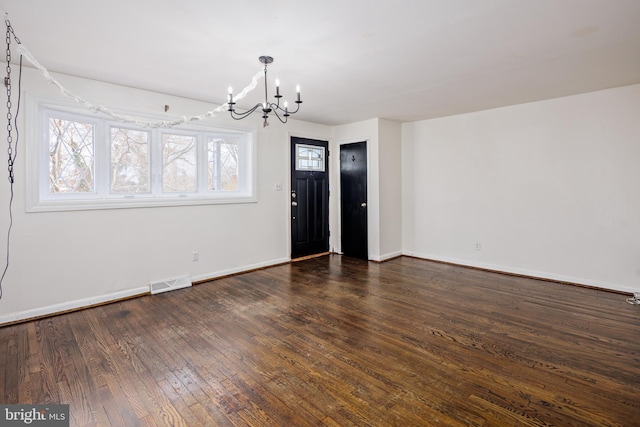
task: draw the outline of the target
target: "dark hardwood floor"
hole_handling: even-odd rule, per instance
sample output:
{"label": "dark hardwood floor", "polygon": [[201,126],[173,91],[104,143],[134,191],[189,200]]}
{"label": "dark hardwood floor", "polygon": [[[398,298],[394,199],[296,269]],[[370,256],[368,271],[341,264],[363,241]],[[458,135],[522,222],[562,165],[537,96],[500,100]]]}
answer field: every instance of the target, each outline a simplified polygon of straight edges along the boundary
{"label": "dark hardwood floor", "polygon": [[69,403],[72,426],[214,426],[412,425],[471,426],[640,426],[640,306],[626,304],[624,295],[589,289],[497,274],[405,257],[378,264],[331,255],[209,282],[186,289],[134,299],[36,321],[0,328],[0,402],[5,403]]}

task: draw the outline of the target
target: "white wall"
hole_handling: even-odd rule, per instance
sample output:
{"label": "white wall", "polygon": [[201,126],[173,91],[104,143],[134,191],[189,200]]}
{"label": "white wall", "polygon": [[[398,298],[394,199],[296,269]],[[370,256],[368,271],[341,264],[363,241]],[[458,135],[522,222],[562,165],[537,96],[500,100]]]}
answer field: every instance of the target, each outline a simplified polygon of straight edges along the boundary
{"label": "white wall", "polygon": [[380,260],[386,260],[402,254],[402,177],[401,146],[402,135],[401,124],[394,121],[379,119],[379,171],[380,211]]}
{"label": "white wall", "polygon": [[[404,124],[402,154],[403,186],[403,250],[405,254],[627,291],[640,290],[640,84],[550,100],[437,119]],[[482,249],[475,250],[476,241]]]}
{"label": "white wall", "polygon": [[[0,323],[40,315],[144,292],[151,282],[186,275],[196,280],[261,266],[287,261],[290,257],[288,194],[289,180],[289,135],[328,139],[331,131],[329,127],[297,121],[284,125],[274,123],[263,130],[259,117],[253,122],[235,122],[223,115],[212,120],[225,125],[258,127],[257,156],[258,160],[257,203],[175,207],[40,213],[25,213],[25,144],[34,143],[25,139],[27,134],[23,114],[19,125],[21,132],[21,147],[15,168],[16,174],[13,228],[11,242],[11,262],[3,287],[4,294],[0,302]],[[114,108],[161,114],[165,104],[170,105],[170,112],[176,116],[201,114],[213,108],[211,104],[67,76],[56,76],[64,86],[92,102]],[[32,93],[64,99],[56,87],[47,84],[38,72],[32,69],[24,69],[22,88]],[[4,241],[8,224],[8,179],[1,179],[0,186],[0,238]],[[192,263],[190,254],[195,250],[200,251],[200,260]],[[6,142],[6,129],[3,125],[0,136]],[[283,184],[283,191],[274,191],[277,183]]]}

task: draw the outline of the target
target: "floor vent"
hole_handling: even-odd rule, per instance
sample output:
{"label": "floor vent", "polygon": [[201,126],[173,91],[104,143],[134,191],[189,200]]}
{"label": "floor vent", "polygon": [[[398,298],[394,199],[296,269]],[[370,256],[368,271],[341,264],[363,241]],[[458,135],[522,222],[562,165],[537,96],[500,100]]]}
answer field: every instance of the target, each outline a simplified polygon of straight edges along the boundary
{"label": "floor vent", "polygon": [[153,283],[150,286],[150,290],[151,294],[156,294],[160,293],[184,288],[189,287],[192,285],[191,281],[189,277],[182,277],[180,278],[174,279]]}

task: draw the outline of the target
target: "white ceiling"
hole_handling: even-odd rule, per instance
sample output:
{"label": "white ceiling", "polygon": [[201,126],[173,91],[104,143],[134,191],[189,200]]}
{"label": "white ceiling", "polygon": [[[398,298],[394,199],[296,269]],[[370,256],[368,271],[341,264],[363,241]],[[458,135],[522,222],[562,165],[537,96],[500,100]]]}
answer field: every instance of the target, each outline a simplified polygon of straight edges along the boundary
{"label": "white ceiling", "polygon": [[[228,85],[238,93],[260,69],[259,55],[271,55],[276,59],[269,69],[269,81],[279,77],[284,95],[293,98],[296,84],[301,84],[303,104],[298,119],[333,125],[380,117],[403,122],[449,115],[620,86],[640,83],[640,0],[208,0],[0,0],[0,4],[24,45],[48,70],[217,103],[225,102]],[[258,102],[262,92],[259,87],[246,101]]]}

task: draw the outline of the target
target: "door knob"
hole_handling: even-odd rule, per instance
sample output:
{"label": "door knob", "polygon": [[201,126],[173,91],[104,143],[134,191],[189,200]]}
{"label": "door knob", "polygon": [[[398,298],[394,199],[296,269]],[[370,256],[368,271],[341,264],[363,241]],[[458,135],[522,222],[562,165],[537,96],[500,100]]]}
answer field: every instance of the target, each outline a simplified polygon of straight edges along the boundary
{"label": "door knob", "polygon": [[295,207],[296,206],[298,205],[296,201],[292,201],[291,205]]}
{"label": "door knob", "polygon": [[368,203],[365,202],[361,203],[361,207],[363,207],[363,208],[367,206],[367,204]]}

